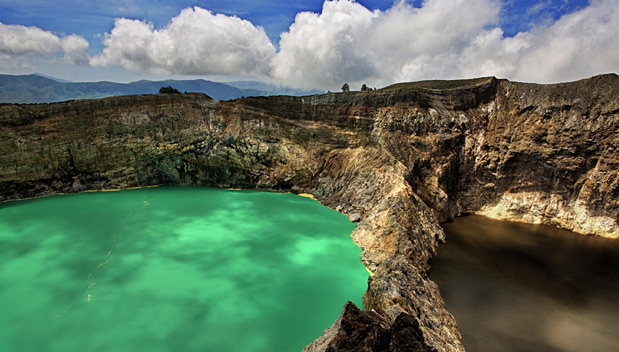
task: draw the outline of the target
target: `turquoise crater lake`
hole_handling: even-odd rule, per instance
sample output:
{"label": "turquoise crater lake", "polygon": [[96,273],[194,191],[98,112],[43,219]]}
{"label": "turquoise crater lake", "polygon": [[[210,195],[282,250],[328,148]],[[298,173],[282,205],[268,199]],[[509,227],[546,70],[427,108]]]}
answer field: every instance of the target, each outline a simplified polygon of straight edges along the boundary
{"label": "turquoise crater lake", "polygon": [[333,323],[347,299],[362,307],[362,296],[367,287],[367,273],[359,260],[360,250],[349,237],[355,226],[345,216],[310,199],[296,195],[186,187],[165,187],[112,192],[100,192],[64,195],[0,204],[0,307],[0,351],[299,351]]}

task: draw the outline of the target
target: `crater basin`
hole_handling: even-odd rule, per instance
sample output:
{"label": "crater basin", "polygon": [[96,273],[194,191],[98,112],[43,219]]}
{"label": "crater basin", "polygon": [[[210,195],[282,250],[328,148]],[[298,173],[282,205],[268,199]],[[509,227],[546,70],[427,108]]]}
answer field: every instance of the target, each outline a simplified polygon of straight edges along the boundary
{"label": "crater basin", "polygon": [[112,192],[98,192],[55,196],[0,204],[0,307],[0,351],[299,351],[332,324],[348,299],[362,307],[362,296],[367,287],[367,273],[359,258],[361,251],[349,237],[355,225],[345,216],[310,199],[291,194],[184,187],[163,187]]}
{"label": "crater basin", "polygon": [[438,254],[433,260],[430,278],[438,284],[447,309],[455,316],[466,350],[470,352],[512,352],[536,351],[540,352],[619,351],[619,241],[600,237],[586,236],[548,226],[499,221],[479,216],[465,216],[444,225],[447,241],[439,247]]}

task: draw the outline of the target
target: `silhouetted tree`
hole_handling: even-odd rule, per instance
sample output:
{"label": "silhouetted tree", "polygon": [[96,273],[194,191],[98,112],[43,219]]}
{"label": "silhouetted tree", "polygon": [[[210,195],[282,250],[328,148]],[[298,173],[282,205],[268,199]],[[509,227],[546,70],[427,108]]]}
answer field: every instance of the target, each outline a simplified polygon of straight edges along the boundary
{"label": "silhouetted tree", "polygon": [[342,86],[341,90],[342,88],[342,92],[348,92],[350,91],[350,87],[349,87],[348,83],[346,83]]}
{"label": "silhouetted tree", "polygon": [[166,86],[168,87],[162,87],[159,89],[159,93],[162,94],[180,94],[180,91],[179,91],[171,86]]}
{"label": "silhouetted tree", "polygon": [[366,84],[363,84],[361,87],[361,91],[367,91],[371,89],[369,88],[368,88]]}

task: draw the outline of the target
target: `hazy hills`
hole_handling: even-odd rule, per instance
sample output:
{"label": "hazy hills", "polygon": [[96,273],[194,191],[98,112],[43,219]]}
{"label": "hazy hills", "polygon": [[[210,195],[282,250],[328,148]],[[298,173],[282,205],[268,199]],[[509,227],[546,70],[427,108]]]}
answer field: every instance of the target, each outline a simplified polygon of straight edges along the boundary
{"label": "hazy hills", "polygon": [[197,92],[204,93],[216,99],[223,100],[235,99],[244,96],[292,95],[303,95],[317,93],[322,91],[306,91],[296,90],[284,87],[279,87],[261,82],[249,81],[222,83],[199,79],[195,80],[177,80],[151,81],[143,80],[129,83],[101,82],[68,82],[37,74],[31,75],[0,75],[0,103],[41,103],[54,102],[78,99],[89,99],[123,95],[142,94],[150,94],[157,93],[162,86],[171,86],[182,92]]}

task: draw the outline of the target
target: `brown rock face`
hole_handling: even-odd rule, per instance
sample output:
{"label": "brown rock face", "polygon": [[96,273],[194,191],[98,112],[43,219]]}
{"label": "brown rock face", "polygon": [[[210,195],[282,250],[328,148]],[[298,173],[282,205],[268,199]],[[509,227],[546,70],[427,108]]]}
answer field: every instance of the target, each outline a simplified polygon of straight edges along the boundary
{"label": "brown rock face", "polygon": [[371,351],[383,351],[387,352],[406,351],[432,352],[437,351],[425,345],[422,332],[416,319],[406,313],[402,313],[398,316],[390,327],[385,323],[384,318],[374,311],[368,312],[361,311],[351,302],[347,302],[342,313],[333,326],[327,330],[323,335],[307,347],[306,350],[323,350],[327,352],[344,351],[348,352]]}
{"label": "brown rock face", "polygon": [[317,351],[463,351],[455,321],[445,309],[437,287],[428,277],[429,262],[444,234],[438,222],[461,214],[475,212],[505,219],[552,224],[585,233],[619,238],[619,76],[604,75],[577,82],[553,85],[523,84],[489,78],[461,81],[436,81],[394,85],[381,90],[298,97],[264,97],[222,102],[197,94],[136,96],[36,105],[0,105],[0,201],[64,192],[170,184],[200,185],[307,193],[359,223],[352,236],[363,251],[361,260],[372,273],[364,299],[364,312],[347,303],[338,321],[305,350]]}

